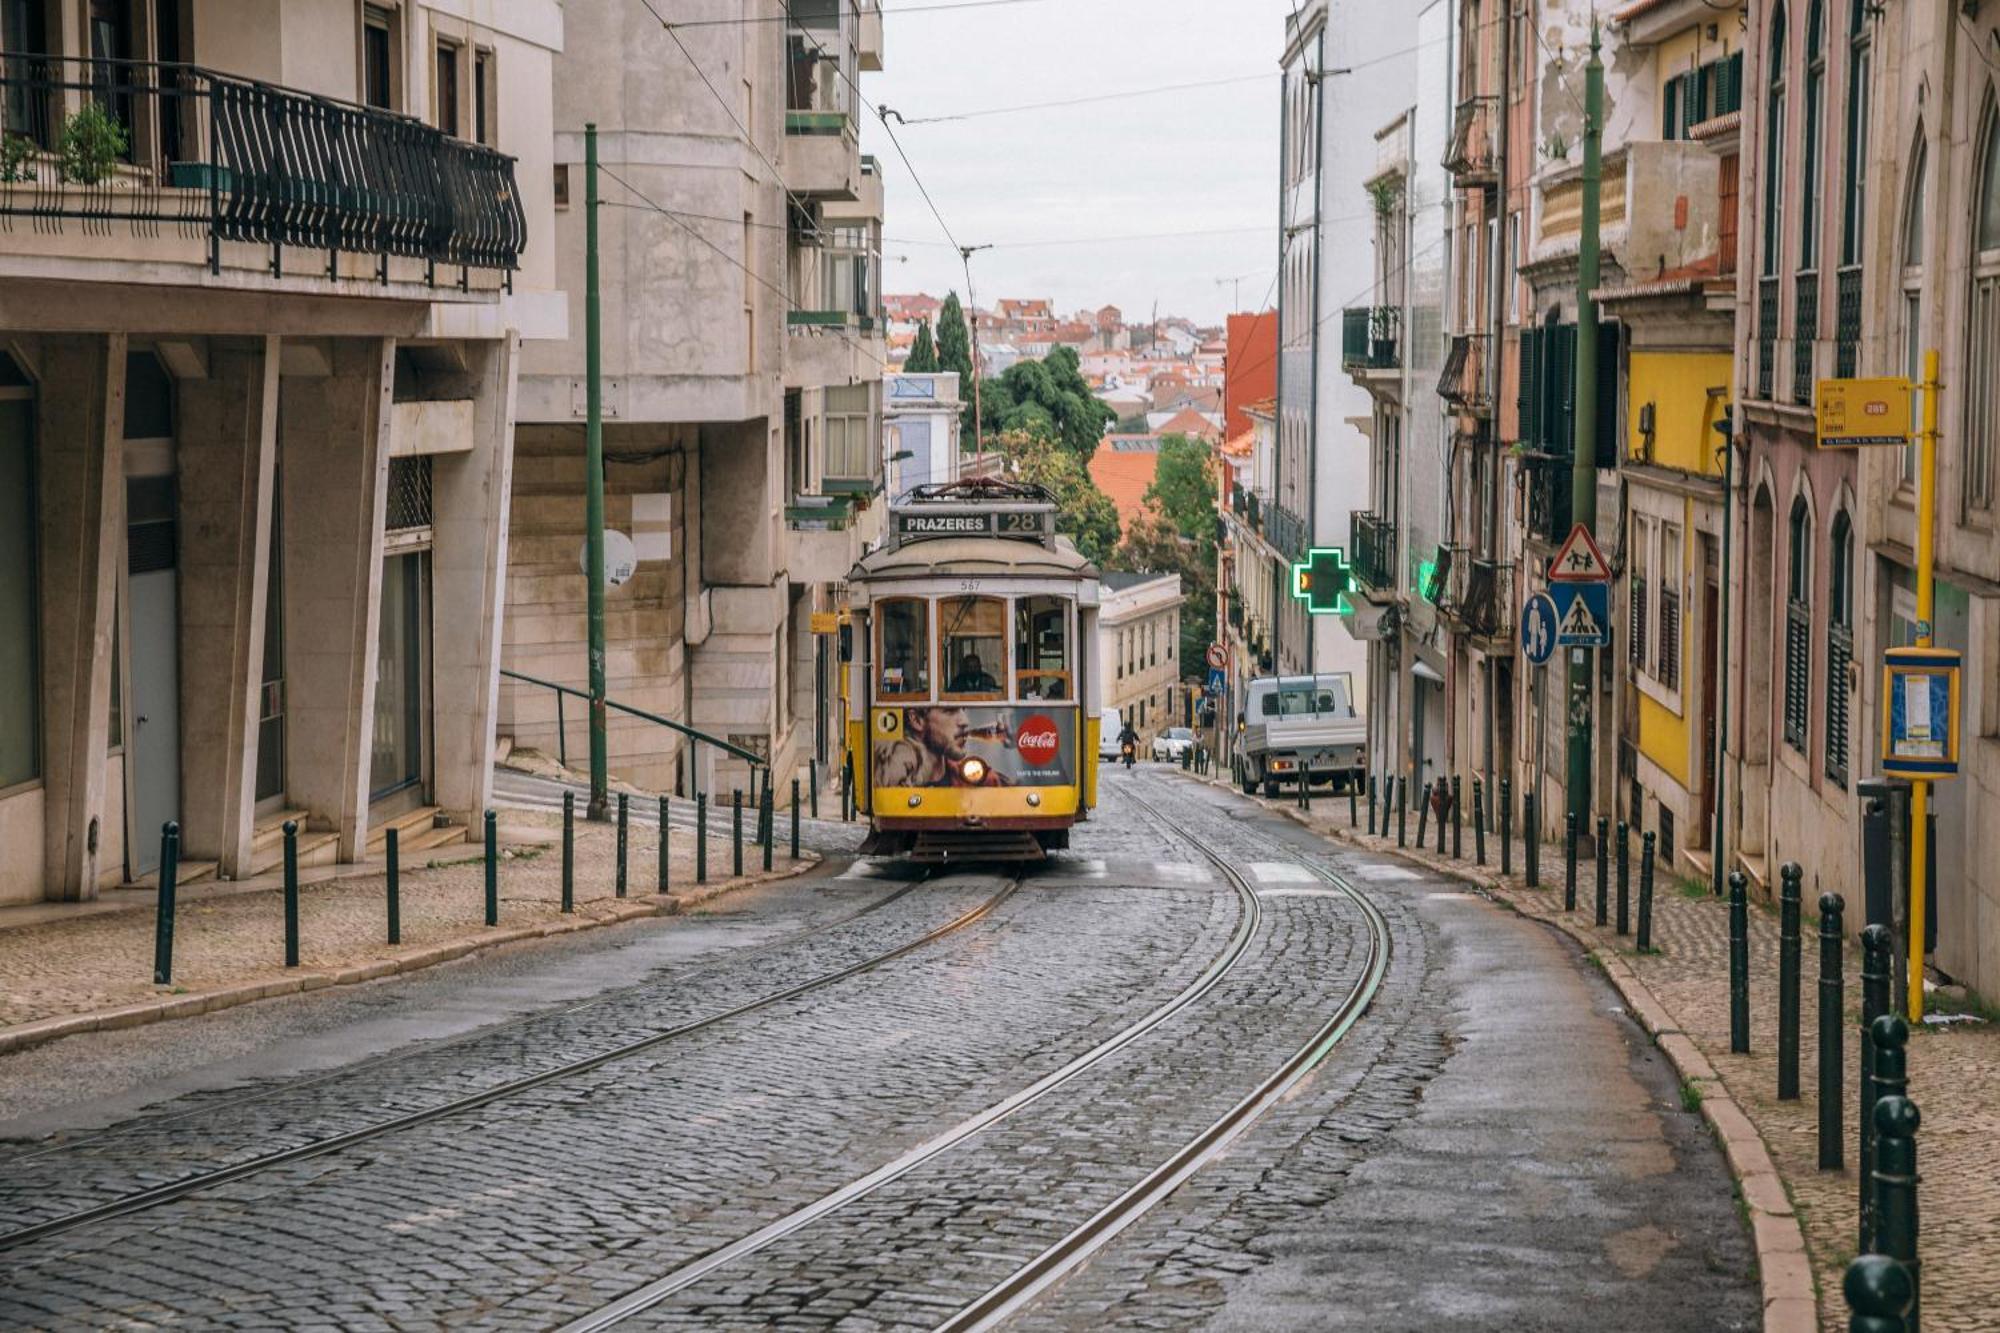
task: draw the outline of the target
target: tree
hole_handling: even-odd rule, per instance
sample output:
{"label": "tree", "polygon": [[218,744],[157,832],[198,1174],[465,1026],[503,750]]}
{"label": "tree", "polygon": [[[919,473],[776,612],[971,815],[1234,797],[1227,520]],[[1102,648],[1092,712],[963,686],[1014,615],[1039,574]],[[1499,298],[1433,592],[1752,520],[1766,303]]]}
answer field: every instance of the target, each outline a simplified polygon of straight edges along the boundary
{"label": "tree", "polygon": [[1052,437],[1065,449],[1087,464],[1108,427],[1116,421],[1116,413],[1096,397],[1083,377],[1078,356],[1073,348],[1059,345],[1043,360],[1017,362],[1000,377],[981,382],[983,421],[988,432],[1021,432]]}
{"label": "tree", "polygon": [[1120,521],[1115,504],[1098,489],[1082,462],[1048,435],[1011,430],[995,441],[1012,463],[1018,479],[1044,487],[1056,498],[1058,531],[1072,539],[1081,554],[1102,565],[1119,545]]}
{"label": "tree", "polygon": [[935,373],[941,369],[940,359],[933,338],[929,321],[921,321],[911,350],[903,368],[910,373]]}
{"label": "tree", "polygon": [[1150,503],[1156,503],[1181,536],[1213,545],[1217,502],[1217,487],[1214,474],[1214,451],[1206,441],[1178,434],[1162,438],[1155,477],[1144,498]]}
{"label": "tree", "polygon": [[939,310],[936,323],[936,348],[940,371],[959,373],[962,393],[969,394],[973,371],[969,336],[962,306],[955,292],[949,292]]}

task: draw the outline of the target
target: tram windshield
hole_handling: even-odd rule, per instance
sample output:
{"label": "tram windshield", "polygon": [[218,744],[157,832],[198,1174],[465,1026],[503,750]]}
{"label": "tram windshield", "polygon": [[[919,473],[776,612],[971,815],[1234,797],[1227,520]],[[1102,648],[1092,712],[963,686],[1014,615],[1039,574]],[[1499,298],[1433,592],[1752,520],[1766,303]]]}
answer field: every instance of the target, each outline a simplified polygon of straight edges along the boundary
{"label": "tram windshield", "polygon": [[1006,648],[1006,602],[1001,598],[970,596],[944,598],[939,601],[939,646],[942,668],[947,673],[943,698],[957,700],[997,700],[1005,698]]}
{"label": "tram windshield", "polygon": [[897,599],[883,603],[877,613],[880,634],[878,696],[885,700],[913,699],[928,700],[930,692],[928,603],[920,599]]}
{"label": "tram windshield", "polygon": [[1047,701],[1071,700],[1075,697],[1070,663],[1067,600],[1053,596],[1033,596],[1019,598],[1015,605],[1015,671],[1018,697],[1024,700]]}

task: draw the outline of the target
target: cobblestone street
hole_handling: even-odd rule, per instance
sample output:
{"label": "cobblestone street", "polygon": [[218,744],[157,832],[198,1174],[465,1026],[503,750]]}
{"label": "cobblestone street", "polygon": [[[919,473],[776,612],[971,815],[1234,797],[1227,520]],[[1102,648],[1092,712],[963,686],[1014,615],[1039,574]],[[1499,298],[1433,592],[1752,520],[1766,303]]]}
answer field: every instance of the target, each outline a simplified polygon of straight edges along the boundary
{"label": "cobblestone street", "polygon": [[[808,876],[748,887],[690,911],[470,957],[449,966],[129,1031],[92,1032],[1,1059],[0,1236],[9,1270],[0,1323],[44,1329],[120,1325],[554,1328],[610,1307],[634,1326],[936,1328],[1070,1236],[1310,1047],[1302,1077],[1075,1271],[1008,1313],[1025,1328],[1596,1328],[1701,1329],[1757,1327],[1758,1279],[1720,1152],[1680,1100],[1673,1072],[1573,948],[1427,873],[1321,841],[1260,805],[1151,767],[1106,775],[1103,807],[1069,853],[1023,875],[974,869],[927,876],[843,854],[838,826],[811,826],[829,860]],[[1315,1046],[1345,995],[1370,996],[1354,1024]],[[1370,990],[1378,930],[1387,970]]]}

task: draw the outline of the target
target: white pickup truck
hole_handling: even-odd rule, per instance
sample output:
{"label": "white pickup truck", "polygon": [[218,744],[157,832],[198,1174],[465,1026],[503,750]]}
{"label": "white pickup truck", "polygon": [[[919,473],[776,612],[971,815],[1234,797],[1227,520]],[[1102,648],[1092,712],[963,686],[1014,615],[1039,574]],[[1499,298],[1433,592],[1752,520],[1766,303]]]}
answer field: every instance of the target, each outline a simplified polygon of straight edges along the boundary
{"label": "white pickup truck", "polygon": [[1367,729],[1365,719],[1354,707],[1351,676],[1346,673],[1252,679],[1246,686],[1235,765],[1237,780],[1247,795],[1261,786],[1267,796],[1276,796],[1281,783],[1297,783],[1303,773],[1312,782],[1331,780],[1338,792],[1349,782],[1361,782],[1366,770]]}

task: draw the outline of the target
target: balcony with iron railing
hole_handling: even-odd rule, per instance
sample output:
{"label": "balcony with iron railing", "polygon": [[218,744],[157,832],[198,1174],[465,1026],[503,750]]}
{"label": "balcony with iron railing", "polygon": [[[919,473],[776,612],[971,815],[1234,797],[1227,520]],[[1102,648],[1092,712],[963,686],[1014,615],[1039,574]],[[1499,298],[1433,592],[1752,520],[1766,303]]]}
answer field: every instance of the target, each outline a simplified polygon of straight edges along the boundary
{"label": "balcony with iron railing", "polygon": [[1527,531],[1532,539],[1551,545],[1557,545],[1566,539],[1572,526],[1572,490],[1573,470],[1571,458],[1567,455],[1533,452],[1524,452],[1520,457]]}
{"label": "balcony with iron railing", "polygon": [[1479,95],[1462,100],[1456,108],[1451,135],[1442,162],[1443,167],[1454,176],[1456,185],[1467,187],[1495,185],[1498,181],[1497,152],[1497,124],[1499,113],[1499,98],[1492,95]]}
{"label": "balcony with iron railing", "polygon": [[1305,554],[1307,542],[1305,521],[1282,505],[1273,502],[1266,513],[1264,534],[1273,547],[1286,559],[1297,560]]}
{"label": "balcony with iron railing", "polygon": [[1440,399],[1464,412],[1481,417],[1490,416],[1494,404],[1488,375],[1490,359],[1486,354],[1490,335],[1481,333],[1452,335],[1437,388]]}
{"label": "balcony with iron railing", "polygon": [[210,274],[257,269],[277,280],[294,277],[389,284],[418,282],[438,291],[485,292],[509,286],[528,234],[513,158],[405,116],[186,64],[31,55],[0,60],[0,211],[12,255],[129,263],[205,265]]}
{"label": "balcony with iron railing", "polygon": [[1816,382],[1815,359],[1820,331],[1820,300],[1819,275],[1817,271],[1803,271],[1795,275],[1795,296],[1792,376],[1790,390],[1791,402],[1809,407],[1814,401]]}
{"label": "balcony with iron railing", "polygon": [[1401,309],[1393,306],[1371,306],[1343,310],[1343,368],[1351,374],[1400,370]]}
{"label": "balcony with iron railing", "polygon": [[1837,275],[1835,346],[1835,378],[1854,378],[1858,372],[1858,352],[1862,322],[1862,269],[1858,264],[1840,268]]}
{"label": "balcony with iron railing", "polygon": [[1375,594],[1391,594],[1395,592],[1397,528],[1394,522],[1370,511],[1353,511],[1351,515],[1353,542],[1351,565],[1354,578],[1366,589]]}
{"label": "balcony with iron railing", "polygon": [[1441,555],[1441,563],[1447,563],[1444,594],[1438,606],[1446,621],[1460,631],[1484,639],[1491,639],[1511,633],[1512,618],[1506,605],[1511,588],[1512,562],[1482,558],[1469,546],[1458,545],[1447,548],[1448,560]]}

